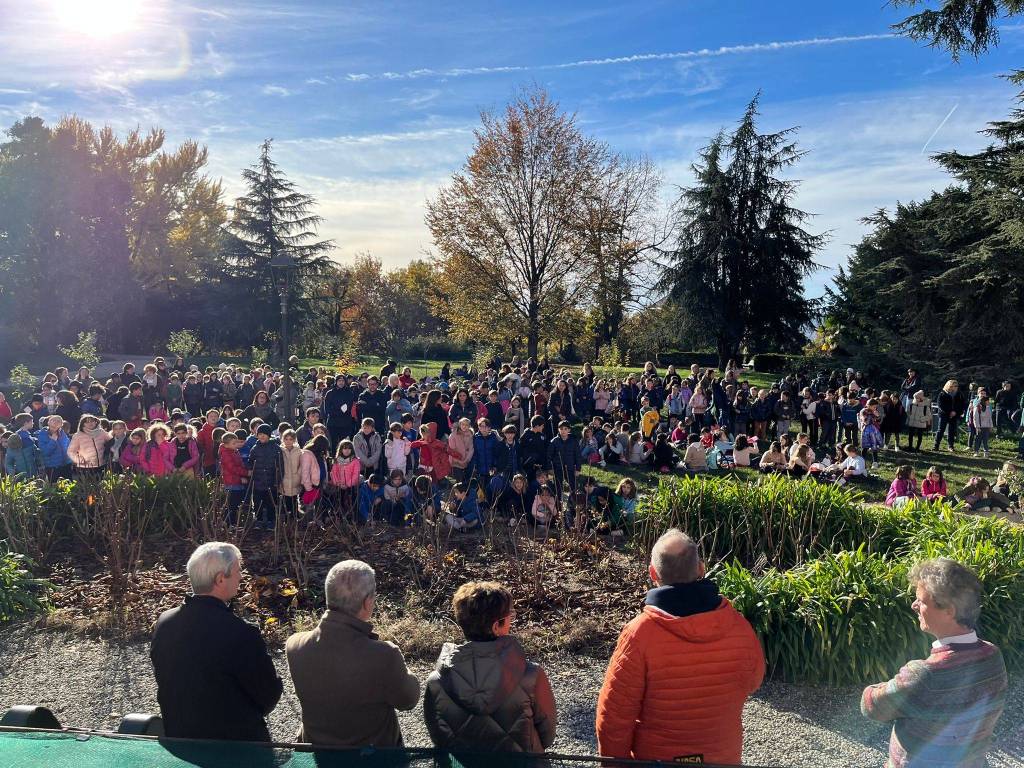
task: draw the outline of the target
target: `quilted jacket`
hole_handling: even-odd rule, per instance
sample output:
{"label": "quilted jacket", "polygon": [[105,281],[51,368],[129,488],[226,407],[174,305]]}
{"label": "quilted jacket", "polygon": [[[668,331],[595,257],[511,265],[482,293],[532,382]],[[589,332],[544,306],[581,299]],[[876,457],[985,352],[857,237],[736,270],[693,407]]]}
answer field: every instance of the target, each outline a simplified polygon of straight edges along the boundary
{"label": "quilted jacket", "polygon": [[557,716],[553,694],[546,674],[541,667],[528,661],[517,640],[508,636],[491,641],[444,645],[435,670],[427,680],[424,701],[424,717],[433,743],[440,748],[451,750],[541,753],[554,742]]}
{"label": "quilted jacket", "polygon": [[757,689],[763,680],[765,664],[760,642],[747,620],[720,596],[714,583],[705,579],[690,583],[656,588],[649,592],[643,613],[624,627],[610,662],[598,702],[596,730],[601,756],[647,760],[692,761],[699,755],[703,763],[740,764],[742,748],[741,712],[747,696]]}

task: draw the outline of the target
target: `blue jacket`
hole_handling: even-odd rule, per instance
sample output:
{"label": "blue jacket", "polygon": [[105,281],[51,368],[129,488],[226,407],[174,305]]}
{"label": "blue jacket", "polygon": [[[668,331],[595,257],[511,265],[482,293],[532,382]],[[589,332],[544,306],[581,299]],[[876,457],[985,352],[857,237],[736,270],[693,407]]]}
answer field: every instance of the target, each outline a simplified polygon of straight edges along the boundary
{"label": "blue jacket", "polygon": [[81,403],[80,407],[83,414],[93,415],[101,418],[103,414],[103,408],[102,403],[87,396]]}
{"label": "blue jacket", "polygon": [[62,429],[56,438],[51,437],[47,430],[41,430],[37,435],[38,445],[44,468],[51,468],[60,467],[71,463],[67,453],[70,441],[69,437]]}
{"label": "blue jacket", "polygon": [[364,522],[368,521],[375,501],[384,497],[384,486],[379,487],[375,492],[370,486],[368,480],[363,479],[360,484],[359,489],[358,512],[360,519]]}
{"label": "blue jacket", "polygon": [[9,447],[6,452],[4,462],[4,467],[8,476],[22,476],[29,478],[37,476],[40,470],[39,452],[33,443],[16,449]]}
{"label": "blue jacket", "polygon": [[452,508],[453,514],[462,519],[472,526],[480,522],[480,512],[475,489],[470,489],[467,493],[464,499],[460,502],[453,497],[452,500]]}
{"label": "blue jacket", "polygon": [[491,431],[486,438],[480,434],[475,435],[474,440],[473,468],[479,477],[487,477],[492,467],[496,467],[496,453],[499,442],[496,433]]}

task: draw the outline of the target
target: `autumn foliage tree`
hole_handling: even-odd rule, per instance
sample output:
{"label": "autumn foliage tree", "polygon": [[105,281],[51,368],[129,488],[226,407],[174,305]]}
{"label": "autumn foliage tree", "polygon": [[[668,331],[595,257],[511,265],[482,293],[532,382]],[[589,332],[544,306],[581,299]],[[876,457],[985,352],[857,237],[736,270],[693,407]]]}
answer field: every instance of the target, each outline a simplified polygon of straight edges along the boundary
{"label": "autumn foliage tree", "polygon": [[593,176],[600,149],[594,141],[583,136],[575,124],[543,90],[536,89],[517,96],[501,115],[482,113],[474,149],[461,170],[428,204],[426,220],[437,248],[437,263],[442,291],[439,310],[458,337],[513,345],[525,339],[528,354],[535,355],[547,329],[558,323],[559,315],[582,300],[586,274],[580,267],[586,253],[585,235],[578,225],[581,209],[581,191]]}

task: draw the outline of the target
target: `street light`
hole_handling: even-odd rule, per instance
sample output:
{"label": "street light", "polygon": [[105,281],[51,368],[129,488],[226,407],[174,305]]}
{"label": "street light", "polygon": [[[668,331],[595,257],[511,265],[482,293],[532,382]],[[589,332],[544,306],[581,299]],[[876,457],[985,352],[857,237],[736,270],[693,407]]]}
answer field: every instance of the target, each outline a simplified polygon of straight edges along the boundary
{"label": "street light", "polygon": [[292,383],[289,368],[289,348],[288,305],[292,276],[296,266],[292,258],[283,254],[274,254],[270,260],[269,267],[274,285],[279,294],[281,318],[281,358],[283,363],[284,383],[284,405],[285,419],[290,425],[295,417],[292,406]]}

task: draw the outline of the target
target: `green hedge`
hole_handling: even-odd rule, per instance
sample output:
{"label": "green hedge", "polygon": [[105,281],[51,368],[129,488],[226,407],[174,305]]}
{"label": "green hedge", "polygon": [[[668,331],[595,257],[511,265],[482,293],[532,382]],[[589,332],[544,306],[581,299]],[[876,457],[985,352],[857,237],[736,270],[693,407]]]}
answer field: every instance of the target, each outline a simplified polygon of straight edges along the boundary
{"label": "green hedge", "polygon": [[783,680],[834,685],[867,683],[888,678],[907,660],[926,655],[929,639],[918,628],[906,574],[916,561],[946,555],[975,568],[985,587],[981,634],[1001,647],[1010,668],[1024,669],[1024,624],[1019,620],[1024,606],[1024,530],[999,520],[962,515],[946,504],[914,504],[899,510],[863,504],[857,491],[806,481],[797,483],[776,475],[747,484],[724,478],[688,478],[663,485],[640,506],[638,544],[646,548],[663,530],[676,525],[698,539],[721,590],[750,621],[763,641],[770,674]]}
{"label": "green hedge", "polygon": [[656,356],[658,365],[662,367],[673,365],[678,368],[683,367],[687,369],[695,363],[702,367],[718,367],[719,361],[717,353],[690,351],[669,350],[664,352],[659,352]]}

